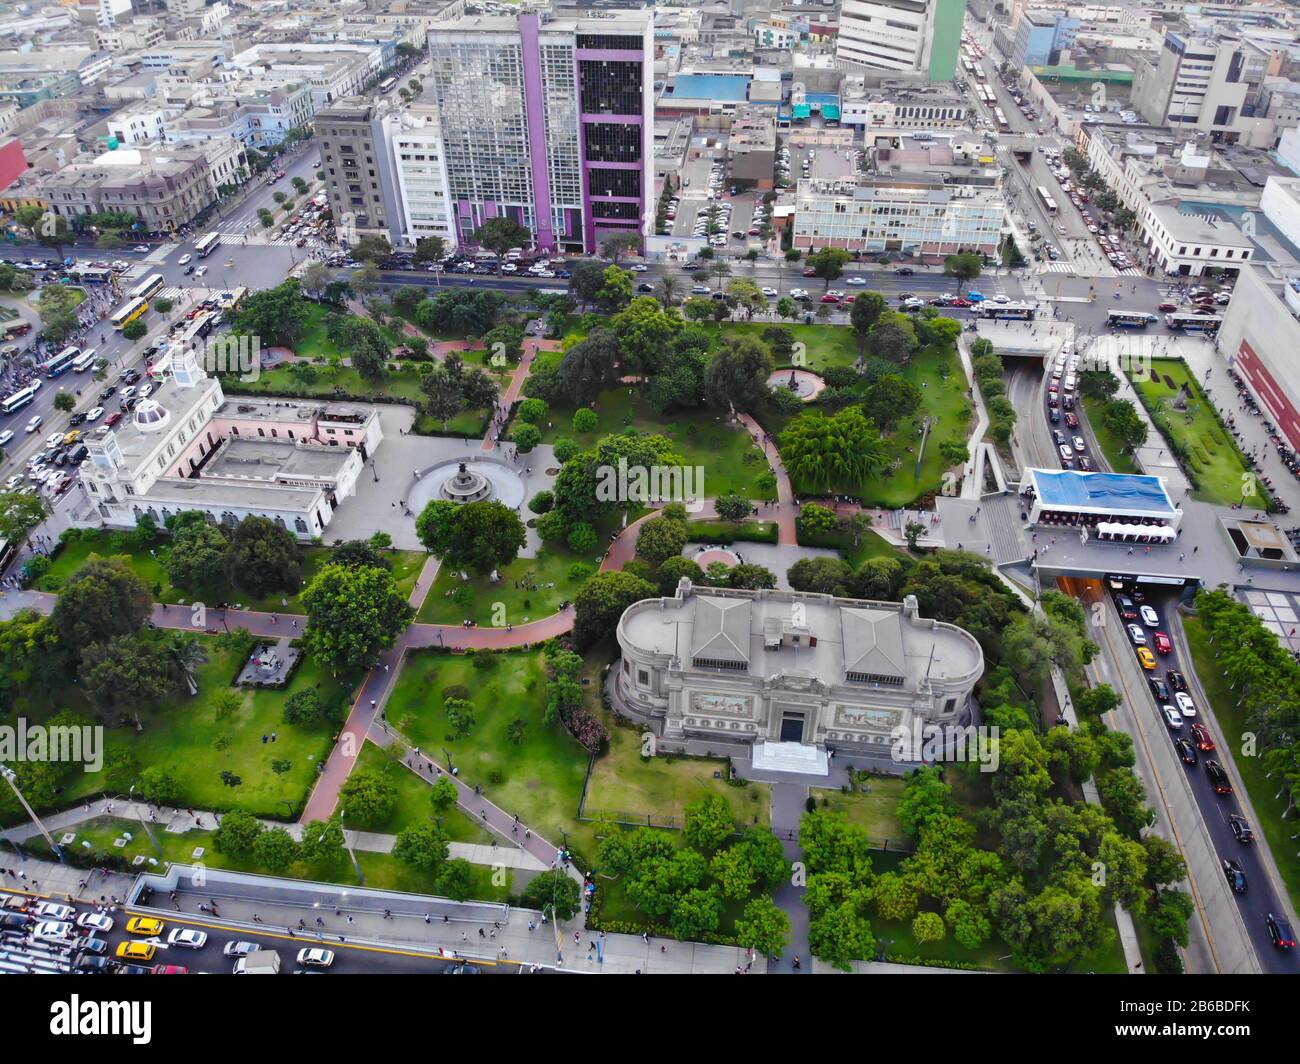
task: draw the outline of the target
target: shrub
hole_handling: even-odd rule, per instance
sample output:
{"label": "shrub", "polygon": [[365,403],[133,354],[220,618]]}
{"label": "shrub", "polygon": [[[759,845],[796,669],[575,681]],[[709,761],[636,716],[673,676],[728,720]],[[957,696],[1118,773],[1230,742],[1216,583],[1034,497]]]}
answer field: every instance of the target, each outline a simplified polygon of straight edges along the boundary
{"label": "shrub", "polygon": [[521,402],[517,411],[517,416],[519,420],[531,425],[538,425],[548,418],[549,408],[544,400],[537,398],[529,398]]}
{"label": "shrub", "polygon": [[598,417],[594,411],[584,407],[575,411],[572,420],[573,431],[580,433],[587,433],[594,432],[598,426]]}
{"label": "shrub", "polygon": [[548,490],[542,490],[535,494],[528,504],[529,508],[532,512],[540,515],[548,512],[553,508],[554,502],[554,496],[552,492]]}

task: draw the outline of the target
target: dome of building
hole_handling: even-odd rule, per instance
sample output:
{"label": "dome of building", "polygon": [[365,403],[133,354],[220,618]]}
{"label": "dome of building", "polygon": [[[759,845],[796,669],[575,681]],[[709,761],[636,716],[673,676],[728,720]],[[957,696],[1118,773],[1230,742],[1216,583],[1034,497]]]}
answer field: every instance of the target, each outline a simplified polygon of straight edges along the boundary
{"label": "dome of building", "polygon": [[133,413],[133,420],[136,427],[142,431],[149,432],[157,431],[165,426],[169,418],[169,413],[154,400],[150,399],[145,399],[137,405]]}

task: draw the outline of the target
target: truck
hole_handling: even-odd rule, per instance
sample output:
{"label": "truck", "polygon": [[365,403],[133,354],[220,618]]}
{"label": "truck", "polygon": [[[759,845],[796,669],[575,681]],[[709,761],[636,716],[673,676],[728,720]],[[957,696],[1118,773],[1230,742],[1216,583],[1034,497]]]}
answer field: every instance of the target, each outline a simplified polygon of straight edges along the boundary
{"label": "truck", "polygon": [[277,951],[271,950],[258,949],[236,960],[233,970],[233,974],[278,974],[280,970],[280,957]]}

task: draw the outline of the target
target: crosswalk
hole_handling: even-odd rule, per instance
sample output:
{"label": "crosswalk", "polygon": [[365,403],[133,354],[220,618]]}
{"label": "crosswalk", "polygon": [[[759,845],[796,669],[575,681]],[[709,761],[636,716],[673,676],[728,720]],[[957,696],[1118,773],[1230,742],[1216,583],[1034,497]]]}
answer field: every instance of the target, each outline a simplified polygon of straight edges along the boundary
{"label": "crosswalk", "polygon": [[1137,267],[1128,267],[1116,271],[1116,275],[1122,277],[1143,277],[1145,275],[1141,269]]}
{"label": "crosswalk", "polygon": [[1038,272],[1045,273],[1051,273],[1074,274],[1077,272],[1073,263],[1066,261],[1055,261],[1041,264],[1038,268]]}

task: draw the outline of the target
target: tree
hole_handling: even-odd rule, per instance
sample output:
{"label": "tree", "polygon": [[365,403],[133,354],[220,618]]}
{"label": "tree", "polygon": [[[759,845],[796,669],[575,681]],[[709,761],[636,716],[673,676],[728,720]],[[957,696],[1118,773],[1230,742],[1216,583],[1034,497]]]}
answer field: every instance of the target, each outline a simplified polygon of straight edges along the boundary
{"label": "tree", "polygon": [[638,254],[641,249],[641,238],[638,232],[628,232],[609,236],[599,244],[599,250],[602,257],[618,263],[624,254]]}
{"label": "tree", "polygon": [[657,566],[670,557],[680,554],[688,538],[688,533],[685,522],[661,516],[642,524],[638,532],[636,547],[637,555],[652,566]]}
{"label": "tree", "polygon": [[370,666],[379,653],[391,647],[398,636],[410,623],[413,613],[405,597],[397,588],[389,571],[369,567],[351,568],[336,564],[326,564],[303,591],[301,598],[309,616],[304,641],[309,650],[334,666],[351,670]]}
{"label": "tree", "polygon": [[[452,569],[466,568],[482,576],[507,565],[517,557],[526,540],[526,530],[518,515],[511,509],[491,499],[455,506],[454,512],[447,512],[439,501],[428,504],[416,526],[426,549],[442,558],[444,563]],[[436,507],[433,517],[424,518],[430,507]]]}
{"label": "tree", "polygon": [[31,700],[47,695],[66,681],[65,660],[59,637],[52,619],[31,608],[18,609],[10,619],[0,622],[0,711],[6,711],[12,708],[20,693]]}
{"label": "tree", "polygon": [[274,827],[261,832],[254,840],[251,855],[255,863],[273,873],[280,874],[284,872],[298,859],[299,852],[298,844],[284,827]]}
{"label": "tree", "polygon": [[392,851],[394,857],[406,865],[427,872],[436,871],[449,857],[448,837],[442,828],[432,822],[424,821],[410,826],[398,832]]}
{"label": "tree", "polygon": [[284,705],[283,716],[285,723],[296,726],[312,727],[324,722],[328,714],[326,705],[314,688],[305,688],[296,692],[287,699]]}
{"label": "tree", "polygon": [[754,590],[774,588],[776,583],[775,574],[763,566],[751,563],[742,563],[731,568],[727,573],[726,586],[733,588]]}
{"label": "tree", "polygon": [[1144,444],[1148,437],[1148,423],[1138,413],[1133,402],[1128,400],[1110,400],[1102,407],[1101,418],[1103,426],[1131,450]]}
{"label": "tree", "polygon": [[440,814],[445,812],[456,805],[458,798],[458,792],[455,785],[449,777],[440,775],[430,791],[430,802],[435,811]]}
{"label": "tree", "polygon": [[1110,369],[1084,369],[1078,375],[1078,393],[1086,398],[1098,400],[1108,400],[1113,397],[1120,387],[1120,380]]}
{"label": "tree", "polygon": [[735,923],[735,936],[740,945],[771,958],[779,958],[790,941],[790,929],[788,917],[775,903],[769,895],[765,894],[751,900]]}
{"label": "tree", "polygon": [[722,520],[734,523],[741,523],[750,516],[752,509],[750,500],[741,495],[734,493],[726,493],[717,497],[715,501],[715,507],[718,517]]}
{"label": "tree", "polygon": [[396,808],[397,788],[390,778],[380,771],[353,771],[339,788],[339,806],[348,822],[364,827],[376,826],[388,819]]}
{"label": "tree", "polygon": [[0,492],[0,538],[14,544],[19,544],[25,541],[29,532],[43,521],[49,512],[44,500],[39,494],[14,491]]}
{"label": "tree", "polygon": [[55,395],[53,401],[54,409],[60,412],[68,412],[75,408],[76,401],[73,395],[60,389]]}
{"label": "tree", "polygon": [[575,615],[574,640],[578,646],[584,648],[613,629],[625,609],[637,601],[654,597],[656,593],[654,586],[633,574],[617,571],[604,571],[591,576],[577,593],[574,604]]}
{"label": "tree", "polygon": [[134,634],[140,630],[152,611],[153,603],[149,588],[130,570],[122,559],[90,559],[69,578],[60,592],[52,613],[52,621],[60,639],[74,657],[94,643]]}
{"label": "tree", "polygon": [[556,372],[556,377],[560,392],[571,401],[585,407],[595,402],[604,390],[617,382],[619,375],[620,343],[612,329],[597,327],[565,353]]}
{"label": "tree", "polygon": [[370,567],[389,570],[393,567],[391,561],[380,552],[380,548],[373,541],[363,540],[349,540],[335,545],[331,550],[329,556],[330,562],[350,567]]}
{"label": "tree", "polygon": [[174,536],[173,543],[165,563],[169,579],[175,586],[191,590],[211,588],[224,576],[229,543],[220,528],[205,522],[187,525]]}
{"label": "tree", "polygon": [[539,874],[532,879],[525,888],[521,900],[525,907],[539,910],[556,922],[572,919],[579,912],[580,894],[577,882],[563,869],[553,869]]}
{"label": "tree", "polygon": [[872,957],[876,947],[870,924],[861,914],[853,901],[847,901],[827,910],[809,921],[809,945],[814,955],[845,972],[852,971],[852,961]]}
{"label": "tree", "polygon": [[435,262],[442,260],[447,255],[447,247],[445,239],[436,235],[421,238],[417,240],[414,258],[415,263]]}
{"label": "tree", "polygon": [[736,829],[735,817],[730,805],[724,797],[714,794],[687,805],[684,817],[683,836],[688,845],[705,852],[714,852]]}
{"label": "tree", "polygon": [[346,856],[345,839],[340,815],[337,813],[327,821],[312,821],[305,824],[299,845],[301,860],[321,870],[336,869],[342,864]]}
{"label": "tree", "polygon": [[37,240],[43,246],[54,249],[59,258],[62,258],[62,250],[75,240],[65,217],[61,215],[47,214],[37,228]]}
{"label": "tree", "polygon": [[889,311],[883,314],[867,335],[866,344],[868,352],[877,358],[896,363],[906,363],[917,346],[915,327],[906,316],[893,311]]}
{"label": "tree", "polygon": [[805,411],[789,423],[778,439],[781,457],[791,477],[816,489],[826,489],[839,484],[859,484],[883,469],[887,461],[887,455],[876,425],[864,415],[861,407],[848,407],[829,417],[820,411]]}
{"label": "tree", "polygon": [[860,343],[860,349],[865,348],[866,337],[888,307],[885,298],[880,292],[861,292],[856,295],[850,311],[850,324]]}
{"label": "tree", "polygon": [[386,261],[392,255],[392,248],[387,238],[381,235],[364,235],[357,240],[351,251],[351,257],[355,260],[372,264],[378,265]]}
{"label": "tree", "polygon": [[714,406],[745,412],[757,411],[766,401],[770,393],[767,382],[774,369],[774,364],[767,346],[751,335],[727,336],[722,346],[706,366],[704,377],[704,389],[707,400]]}
{"label": "tree", "polygon": [[751,278],[738,278],[730,281],[727,286],[726,293],[729,300],[734,300],[739,307],[744,311],[748,319],[752,319],[754,313],[766,311],[768,307],[767,298],[763,293],[761,289]]}
{"label": "tree", "polygon": [[250,813],[236,809],[222,815],[212,840],[214,848],[223,855],[237,859],[251,857],[258,838],[264,830],[259,821]]}
{"label": "tree", "polygon": [[504,255],[513,248],[526,248],[532,243],[532,232],[512,219],[505,217],[488,218],[474,233],[473,238],[476,243],[494,253],[499,257]]}
{"label": "tree", "polygon": [[960,294],[966,283],[980,276],[983,264],[981,256],[975,253],[966,252],[946,256],[944,260],[944,274],[955,278],[958,283],[958,294]]}
{"label": "tree", "polygon": [[241,520],[233,531],[225,560],[227,577],[233,585],[250,595],[260,598],[276,591],[296,593],[301,585],[301,553],[294,535],[276,521],[256,515],[249,515]]}
{"label": "tree", "polygon": [[429,415],[442,423],[442,428],[445,433],[449,420],[464,408],[464,399],[461,380],[448,370],[444,364],[435,363],[419,382],[424,398],[424,408]]}
{"label": "tree", "polygon": [[371,383],[383,381],[388,360],[391,356],[391,348],[378,324],[373,321],[349,315],[339,330],[339,346],[348,352],[351,364],[363,379]]}
{"label": "tree", "polygon": [[619,363],[623,373],[648,377],[658,372],[671,349],[675,337],[682,327],[682,321],[678,316],[662,308],[655,299],[647,296],[634,299],[624,310],[613,317],[610,323],[619,345]]}
{"label": "tree", "polygon": [[613,314],[621,310],[631,302],[633,295],[632,273],[617,266],[612,265],[604,269],[602,276],[602,283],[596,298],[599,305],[606,313]]}
{"label": "tree", "polygon": [[824,288],[828,289],[830,282],[842,276],[844,268],[850,260],[850,255],[845,249],[830,247],[826,247],[809,255],[806,262],[815,272],[815,276],[824,280]]}
{"label": "tree", "polygon": [[[139,318],[126,324],[121,330],[121,335],[126,339],[133,342],[142,338],[147,334],[148,328],[144,321]],[[51,331],[47,327],[47,332]]]}
{"label": "tree", "polygon": [[670,274],[665,274],[660,276],[656,284],[656,294],[665,310],[669,309],[677,303],[683,289],[682,283],[678,277]]}
{"label": "tree", "polygon": [[307,319],[306,305],[302,297],[298,280],[292,278],[273,288],[254,292],[246,298],[236,316],[236,325],[240,331],[260,338],[262,344],[292,346],[302,337]]}
{"label": "tree", "polygon": [[78,301],[72,289],[61,285],[54,284],[45,286],[41,291],[37,305],[38,313],[46,338],[60,341],[74,332],[79,328],[78,313]]}
{"label": "tree", "polygon": [[909,520],[904,527],[904,534],[909,550],[915,552],[920,537],[926,533],[927,528],[923,523],[913,520]]}
{"label": "tree", "polygon": [[946,930],[943,918],[939,913],[927,911],[918,913],[912,923],[912,934],[918,944],[924,944],[941,941],[946,936]]}
{"label": "tree", "polygon": [[569,290],[585,312],[588,305],[596,302],[604,283],[605,265],[598,260],[583,259],[575,262],[570,266]]}

